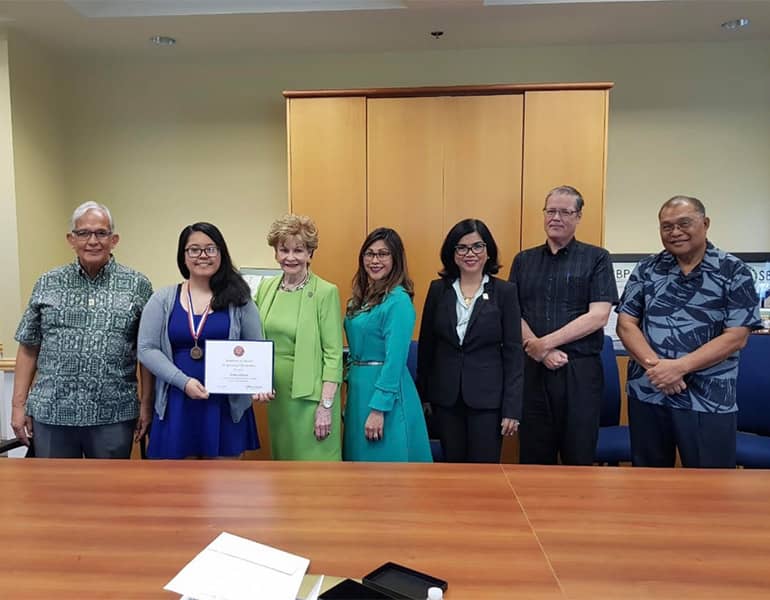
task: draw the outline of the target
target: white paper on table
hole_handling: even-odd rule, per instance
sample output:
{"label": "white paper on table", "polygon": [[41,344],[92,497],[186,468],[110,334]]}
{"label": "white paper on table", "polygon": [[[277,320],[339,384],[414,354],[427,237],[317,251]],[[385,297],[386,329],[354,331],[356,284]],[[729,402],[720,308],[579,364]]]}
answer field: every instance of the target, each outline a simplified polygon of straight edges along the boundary
{"label": "white paper on table", "polygon": [[205,387],[211,393],[240,394],[270,393],[273,389],[273,342],[269,340],[254,341],[232,340],[207,340],[204,353],[205,367]]}
{"label": "white paper on table", "polygon": [[163,588],[197,600],[295,600],[305,573],[310,563],[309,559],[288,553],[247,539],[223,532],[191,561]]}
{"label": "white paper on table", "polygon": [[[298,596],[296,600],[318,600],[318,596],[320,595],[324,579],[324,575],[320,575],[310,591],[305,598]],[[186,595],[180,597],[180,600],[196,600],[196,599]]]}

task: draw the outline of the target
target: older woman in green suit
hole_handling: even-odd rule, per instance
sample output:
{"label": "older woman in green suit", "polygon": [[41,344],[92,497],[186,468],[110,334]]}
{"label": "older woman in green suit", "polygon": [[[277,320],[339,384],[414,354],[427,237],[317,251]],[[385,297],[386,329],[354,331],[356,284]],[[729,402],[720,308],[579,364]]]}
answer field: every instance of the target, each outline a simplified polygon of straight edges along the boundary
{"label": "older woman in green suit", "polygon": [[337,287],[312,273],[309,268],[311,259],[318,246],[318,231],[312,220],[306,216],[288,215],[271,224],[267,239],[283,272],[278,276],[261,281],[255,298],[264,326],[265,337],[274,341],[275,353],[275,397],[268,406],[268,412],[272,457],[277,460],[323,460],[332,461],[341,459],[341,426],[339,388],[342,378],[342,358],[343,350],[340,300]]}

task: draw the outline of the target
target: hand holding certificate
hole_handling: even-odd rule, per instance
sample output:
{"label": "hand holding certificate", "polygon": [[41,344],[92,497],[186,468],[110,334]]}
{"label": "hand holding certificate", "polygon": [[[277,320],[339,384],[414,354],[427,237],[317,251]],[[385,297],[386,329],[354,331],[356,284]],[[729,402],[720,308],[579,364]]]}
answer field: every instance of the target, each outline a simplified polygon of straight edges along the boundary
{"label": "hand holding certificate", "polygon": [[254,341],[232,340],[208,340],[206,344],[205,361],[205,386],[209,393],[238,394],[271,394],[273,390],[273,367],[274,363],[273,344],[271,340]]}

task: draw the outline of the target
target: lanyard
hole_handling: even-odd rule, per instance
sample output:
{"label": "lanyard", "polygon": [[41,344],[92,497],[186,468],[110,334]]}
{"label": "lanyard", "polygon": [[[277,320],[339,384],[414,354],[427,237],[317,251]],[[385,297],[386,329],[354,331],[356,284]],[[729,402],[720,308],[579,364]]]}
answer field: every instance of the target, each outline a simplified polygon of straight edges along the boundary
{"label": "lanyard", "polygon": [[206,305],[202,316],[197,327],[194,326],[194,309],[189,283],[187,291],[188,299],[188,324],[189,330],[194,341],[194,345],[190,350],[191,359],[198,360],[203,357],[203,349],[198,346],[198,340],[203,330],[209,314],[210,300]]}

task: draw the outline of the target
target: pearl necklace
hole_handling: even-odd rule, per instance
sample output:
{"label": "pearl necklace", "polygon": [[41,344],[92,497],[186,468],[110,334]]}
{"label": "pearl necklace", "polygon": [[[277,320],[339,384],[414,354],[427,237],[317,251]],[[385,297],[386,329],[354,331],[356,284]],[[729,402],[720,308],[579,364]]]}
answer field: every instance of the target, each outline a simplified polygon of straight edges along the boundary
{"label": "pearl necklace", "polygon": [[309,270],[303,280],[299,284],[295,285],[288,285],[284,282],[283,275],[281,282],[279,286],[280,290],[287,292],[293,292],[302,290],[307,284],[309,279]]}

